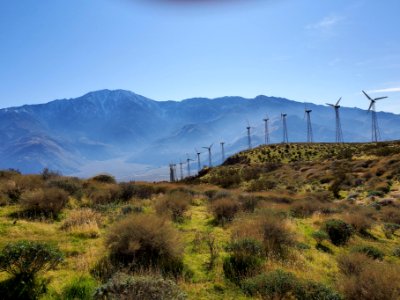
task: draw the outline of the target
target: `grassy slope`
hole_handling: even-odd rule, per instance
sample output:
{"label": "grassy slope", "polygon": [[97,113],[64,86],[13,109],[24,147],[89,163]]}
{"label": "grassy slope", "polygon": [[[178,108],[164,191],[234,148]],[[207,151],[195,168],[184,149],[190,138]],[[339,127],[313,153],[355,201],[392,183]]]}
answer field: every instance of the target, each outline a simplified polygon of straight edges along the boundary
{"label": "grassy slope", "polygon": [[[184,223],[175,225],[181,232],[185,247],[184,263],[193,271],[193,278],[189,281],[179,281],[180,286],[188,293],[190,299],[248,299],[245,295],[235,286],[224,278],[222,267],[222,260],[227,255],[224,249],[230,238],[230,225],[223,227],[212,225],[212,217],[207,207],[207,199],[202,193],[206,190],[217,189],[221,188],[208,184],[184,186],[198,193],[189,210],[186,214],[187,218]],[[87,238],[60,230],[62,220],[76,208],[76,200],[71,199],[71,206],[64,211],[60,221],[49,222],[31,221],[20,219],[13,225],[14,219],[9,215],[21,209],[18,205],[0,207],[0,247],[4,246],[7,242],[22,239],[39,240],[57,243],[66,255],[66,259],[59,269],[45,274],[51,279],[50,290],[59,293],[64,285],[77,276],[87,275],[95,263],[107,253],[104,245],[104,241],[108,228],[120,215],[120,206],[114,206],[102,212],[104,226],[100,230],[100,235],[95,238]],[[393,239],[387,239],[383,233],[380,222],[376,224],[370,232],[376,239],[369,239],[359,235],[355,236],[346,247],[336,247],[327,241],[323,244],[331,249],[332,253],[327,253],[316,249],[316,243],[311,236],[312,232],[318,230],[321,222],[328,217],[317,214],[309,218],[302,219],[290,217],[289,222],[298,241],[306,245],[308,249],[294,249],[289,259],[283,262],[275,261],[268,261],[265,266],[266,270],[282,268],[292,272],[301,277],[315,280],[334,286],[337,275],[336,258],[338,254],[349,251],[354,245],[365,244],[372,245],[384,251],[386,260],[396,264],[400,264],[400,260],[392,255],[392,250],[400,245],[400,236],[395,235]],[[357,159],[366,160],[374,157],[375,148],[363,144],[339,145],[316,144],[311,146],[303,144],[290,145],[288,153],[286,145],[277,145],[273,147],[261,147],[248,152],[242,152],[231,158],[223,168],[241,168],[244,160],[246,166],[257,166],[265,162],[265,151],[270,150],[270,157],[276,157],[277,161],[288,163],[301,153],[310,152],[312,157],[306,157],[319,166],[324,160],[333,159],[345,149],[351,148]],[[209,259],[209,253],[205,241],[199,241],[199,236],[209,233],[215,234],[219,248],[219,256],[215,268],[211,271],[207,270],[206,265]],[[393,181],[391,191],[386,197],[397,198],[399,193],[399,182]],[[145,208],[145,213],[153,213],[152,201],[141,201]],[[280,209],[282,205],[275,203],[265,203],[266,207]],[[244,192],[240,186],[230,191],[234,195],[238,195]],[[366,193],[360,192],[359,199],[364,206],[369,200],[364,199]],[[271,196],[274,191],[259,191],[256,195]],[[303,186],[291,196],[301,195],[307,189]],[[202,179],[207,182],[210,175],[218,169],[209,171]],[[386,146],[395,150],[400,146],[396,143]],[[291,169],[286,175],[294,176]],[[51,292],[45,298],[52,299]],[[277,194],[282,193],[277,187]],[[330,214],[329,219],[336,216]],[[233,164],[238,161],[242,164]]]}

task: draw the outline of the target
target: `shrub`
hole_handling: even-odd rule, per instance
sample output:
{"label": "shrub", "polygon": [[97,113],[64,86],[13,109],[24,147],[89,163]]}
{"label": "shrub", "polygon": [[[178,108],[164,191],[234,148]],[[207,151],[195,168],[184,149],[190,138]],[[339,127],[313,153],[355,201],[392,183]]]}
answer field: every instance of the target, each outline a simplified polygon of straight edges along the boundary
{"label": "shrub", "polygon": [[322,203],[320,201],[316,201],[311,199],[307,199],[303,200],[295,201],[291,206],[291,212],[294,217],[303,218],[309,217],[310,216],[316,212],[319,212],[328,211],[328,204]]}
{"label": "shrub", "polygon": [[241,204],[241,206],[244,211],[252,213],[254,211],[258,204],[262,199],[262,197],[258,197],[253,195],[240,195],[239,197],[239,201]]}
{"label": "shrub", "polygon": [[61,229],[86,237],[91,237],[91,238],[99,236],[99,227],[101,224],[101,215],[88,208],[84,208],[86,209],[75,210],[70,213],[66,219],[61,227]]}
{"label": "shrub", "polygon": [[80,199],[82,195],[82,190],[83,186],[81,181],[77,178],[71,177],[59,177],[61,178],[56,178],[49,181],[47,184],[48,187],[52,187],[61,189],[68,193],[69,195],[74,196]]}
{"label": "shrub", "polygon": [[60,172],[51,170],[47,168],[44,168],[42,172],[41,171],[41,176],[43,180],[48,180],[52,178],[60,177],[61,175],[61,173]]}
{"label": "shrub", "polygon": [[321,245],[323,241],[329,239],[329,237],[327,233],[323,231],[317,231],[312,233],[312,237],[316,240],[317,244],[317,245]]}
{"label": "shrub", "polygon": [[25,240],[7,244],[2,250],[0,254],[0,270],[8,273],[16,277],[28,279],[35,277],[37,273],[54,269],[63,259],[61,252],[55,247],[45,243],[40,242],[26,241]]}
{"label": "shrub", "polygon": [[399,229],[400,229],[400,225],[391,223],[384,223],[383,226],[383,231],[387,239],[388,238],[392,238],[393,234]]}
{"label": "shrub", "polygon": [[92,180],[95,181],[102,183],[115,184],[116,182],[115,178],[113,176],[106,174],[100,174],[93,177]]}
{"label": "shrub", "polygon": [[192,197],[187,193],[179,191],[177,191],[165,195],[156,205],[156,210],[159,215],[169,214],[174,222],[179,222],[183,221],[184,214],[187,210],[191,201]]}
{"label": "shrub", "polygon": [[357,275],[353,276],[341,276],[339,283],[339,287],[346,299],[351,300],[365,299],[380,300],[384,300],[399,299],[400,295],[400,288],[399,284],[400,280],[400,273],[397,267],[386,263],[379,263],[372,261],[363,266]]}
{"label": "shrub", "polygon": [[164,279],[159,277],[149,276],[136,276],[134,277],[119,273],[114,276],[108,283],[98,288],[95,294],[95,299],[101,300],[105,299],[114,300],[134,300],[138,299],[145,300],[182,300],[187,298],[186,296],[173,281]]}
{"label": "shrub", "polygon": [[119,189],[118,185],[112,184],[107,184],[99,187],[93,188],[90,191],[88,195],[94,205],[106,205],[111,203],[116,202],[119,200]]}
{"label": "shrub", "polygon": [[228,257],[224,259],[223,268],[225,276],[233,282],[239,284],[244,278],[251,277],[257,274],[261,271],[261,267],[265,256],[263,246],[260,242],[254,239],[250,239],[246,238],[248,239],[243,239],[232,242],[228,245],[227,250],[232,254]]}
{"label": "shrub", "polygon": [[68,284],[62,289],[62,299],[67,300],[77,300],[75,299],[84,300],[89,300],[93,299],[93,295],[95,291],[96,287],[96,282],[90,277],[84,276],[80,276],[82,277],[77,277],[75,278]]}
{"label": "shrub", "polygon": [[382,209],[381,221],[388,223],[392,223],[400,225],[400,212],[399,208],[390,207],[386,207]]}
{"label": "shrub", "polygon": [[379,249],[375,247],[366,245],[362,245],[364,246],[357,246],[353,248],[352,247],[352,252],[361,253],[362,253],[369,257],[373,259],[377,259],[382,260],[384,256],[384,253]]}
{"label": "shrub", "polygon": [[216,200],[211,204],[211,210],[215,218],[216,222],[223,225],[224,224],[233,220],[234,217],[239,210],[240,206],[239,202],[236,200],[231,199],[227,198],[224,198]]}
{"label": "shrub", "polygon": [[111,256],[113,260],[129,266],[135,269],[138,268],[157,268],[164,272],[176,275],[181,272],[183,268],[182,259],[182,247],[178,233],[172,226],[156,216],[148,215],[132,215],[116,224],[111,228],[106,241],[107,246],[109,247]]}
{"label": "shrub", "polygon": [[307,281],[299,285],[296,291],[296,298],[299,300],[340,300],[342,299],[341,295],[329,287],[317,282],[309,281]]}
{"label": "shrub", "polygon": [[46,282],[37,280],[38,274],[54,269],[63,259],[62,253],[55,247],[45,243],[26,241],[17,241],[19,242],[10,243],[5,246],[0,253],[0,272],[6,272],[13,277],[1,285],[0,292],[4,297],[11,299],[37,299],[39,295],[46,291]]}
{"label": "shrub", "polygon": [[267,216],[262,222],[263,242],[265,250],[268,256],[272,257],[275,256],[281,258],[285,257],[289,250],[295,243],[294,235],[288,227],[284,220],[278,217],[274,216]]}
{"label": "shrub", "polygon": [[339,270],[345,275],[347,276],[351,276],[360,274],[360,273],[365,266],[371,262],[371,259],[366,256],[365,254],[355,252],[357,253],[343,254],[337,257],[338,266]]}
{"label": "shrub", "polygon": [[146,199],[150,199],[154,194],[158,194],[166,192],[164,187],[150,185],[148,184],[140,184],[132,182],[128,182],[130,183],[122,183],[118,186],[120,186],[121,195],[120,196],[123,201],[127,201],[133,198]]}
{"label": "shrub", "polygon": [[21,199],[21,203],[27,213],[32,216],[33,215],[39,214],[43,215],[47,217],[57,218],[62,209],[65,207],[68,201],[68,196],[66,192],[60,189],[56,188],[46,188],[33,191],[26,192],[22,195]]}
{"label": "shrub", "polygon": [[349,224],[358,232],[361,234],[366,234],[368,229],[370,229],[372,225],[372,221],[365,213],[359,212],[353,212],[344,216],[344,220]]}
{"label": "shrub", "polygon": [[325,222],[323,227],[324,231],[326,231],[329,236],[330,239],[333,244],[338,246],[346,244],[352,235],[353,233],[353,228],[348,224],[341,220],[337,219],[330,219]]}
{"label": "shrub", "polygon": [[248,279],[244,282],[242,286],[244,291],[248,294],[252,296],[260,295],[264,299],[286,299],[290,299],[290,296],[294,297],[295,291],[298,285],[298,281],[296,277],[291,273],[279,269],[268,273],[259,275],[253,278]]}
{"label": "shrub", "polygon": [[266,212],[262,212],[256,215],[252,215],[235,223],[232,233],[232,239],[235,240],[250,238],[257,240],[263,245],[265,254],[270,258],[284,258],[288,252],[290,248],[296,244],[295,237],[285,220],[273,213],[268,211]]}

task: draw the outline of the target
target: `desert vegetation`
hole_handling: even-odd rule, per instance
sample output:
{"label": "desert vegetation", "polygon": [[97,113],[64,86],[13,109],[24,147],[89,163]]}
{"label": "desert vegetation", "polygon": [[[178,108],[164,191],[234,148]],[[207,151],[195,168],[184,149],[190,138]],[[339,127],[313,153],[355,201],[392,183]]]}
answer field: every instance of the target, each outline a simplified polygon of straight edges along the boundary
{"label": "desert vegetation", "polygon": [[0,294],[3,299],[367,299],[398,299],[400,295],[400,145],[396,143],[373,144],[311,144],[272,145],[240,153],[228,159],[223,166],[202,170],[199,176],[175,183],[117,182],[111,175],[102,174],[89,179],[70,178],[46,169],[39,175],[23,175],[15,170],[0,170]]}

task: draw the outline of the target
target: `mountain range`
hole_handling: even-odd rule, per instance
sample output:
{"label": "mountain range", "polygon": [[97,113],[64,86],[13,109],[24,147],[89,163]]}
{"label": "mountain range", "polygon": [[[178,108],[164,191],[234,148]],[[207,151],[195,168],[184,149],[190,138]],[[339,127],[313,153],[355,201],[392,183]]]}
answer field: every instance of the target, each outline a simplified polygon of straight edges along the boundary
{"label": "mountain range", "polygon": [[[155,101],[126,90],[102,90],[89,93],[79,98],[58,100],[43,104],[0,109],[0,169],[12,168],[18,169],[24,173],[37,173],[46,168],[59,171],[64,174],[85,177],[102,172],[110,172],[119,179],[148,180],[160,180],[168,178],[167,165],[171,162],[186,161],[187,157],[195,158],[195,149],[206,151],[203,147],[213,144],[213,160],[215,164],[222,163],[218,142],[225,141],[227,155],[240,151],[247,147],[246,126],[251,125],[253,147],[264,142],[264,125],[262,119],[268,114],[270,121],[271,143],[280,143],[282,139],[281,112],[287,113],[289,141],[301,142],[306,140],[306,122],[304,118],[305,103],[276,97],[258,96],[253,99],[238,97],[223,97],[214,99],[194,98],[181,101]],[[341,116],[344,140],[348,142],[364,142],[371,140],[371,117],[364,109],[341,107]],[[314,141],[325,142],[335,141],[335,116],[332,108],[325,106],[306,103],[307,109],[311,109],[314,137]],[[400,139],[400,116],[392,113],[377,112],[382,140]],[[208,161],[205,152],[201,155],[204,165]]]}

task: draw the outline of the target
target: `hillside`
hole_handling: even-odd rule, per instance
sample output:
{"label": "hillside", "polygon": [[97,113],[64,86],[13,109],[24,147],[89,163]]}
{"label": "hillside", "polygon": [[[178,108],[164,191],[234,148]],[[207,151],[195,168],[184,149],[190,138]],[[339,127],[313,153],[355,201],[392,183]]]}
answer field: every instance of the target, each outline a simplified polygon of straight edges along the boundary
{"label": "hillside", "polygon": [[[262,120],[267,113],[270,118],[271,141],[275,143],[281,142],[282,134],[280,115],[283,111],[288,114],[288,121],[289,140],[299,142],[305,141],[304,103],[276,97],[258,96],[252,100],[239,97],[223,97],[215,99],[196,98],[179,101],[156,101],[125,90],[103,90],[89,93],[78,98],[57,100],[44,104],[0,109],[0,168],[13,168],[25,173],[39,173],[46,167],[69,175],[89,177],[101,172],[107,172],[112,166],[114,175],[121,180],[166,180],[168,176],[168,163],[186,159],[187,153],[194,158],[194,147],[199,149],[214,143],[213,153],[215,165],[221,163],[220,158],[219,142],[226,141],[226,154],[230,155],[247,148],[246,128],[248,119],[252,127],[252,143],[256,146],[264,142],[264,125]],[[370,140],[370,115],[361,109],[342,107],[341,112],[344,139],[348,142],[365,142]],[[334,114],[332,108],[308,103],[307,107],[313,110],[312,117],[314,140],[322,142],[328,142],[334,140]],[[400,139],[400,133],[395,129],[400,127],[400,116],[389,113],[379,112],[378,116],[382,140]]]}
{"label": "hillside", "polygon": [[[85,180],[63,176],[47,171],[39,175],[22,175],[13,171],[0,171],[0,267],[4,262],[4,246],[22,240],[36,241],[59,249],[65,258],[48,271],[37,274],[37,278],[48,280],[47,291],[42,293],[35,287],[40,299],[75,299],[80,292],[80,299],[120,299],[122,294],[142,292],[140,299],[399,299],[400,295],[400,142],[371,144],[281,144],[258,147],[229,157],[222,166],[203,170],[198,177],[193,177],[177,183],[118,183],[108,175],[101,175]],[[12,293],[16,278],[4,271],[0,275],[0,291],[4,295]]]}

